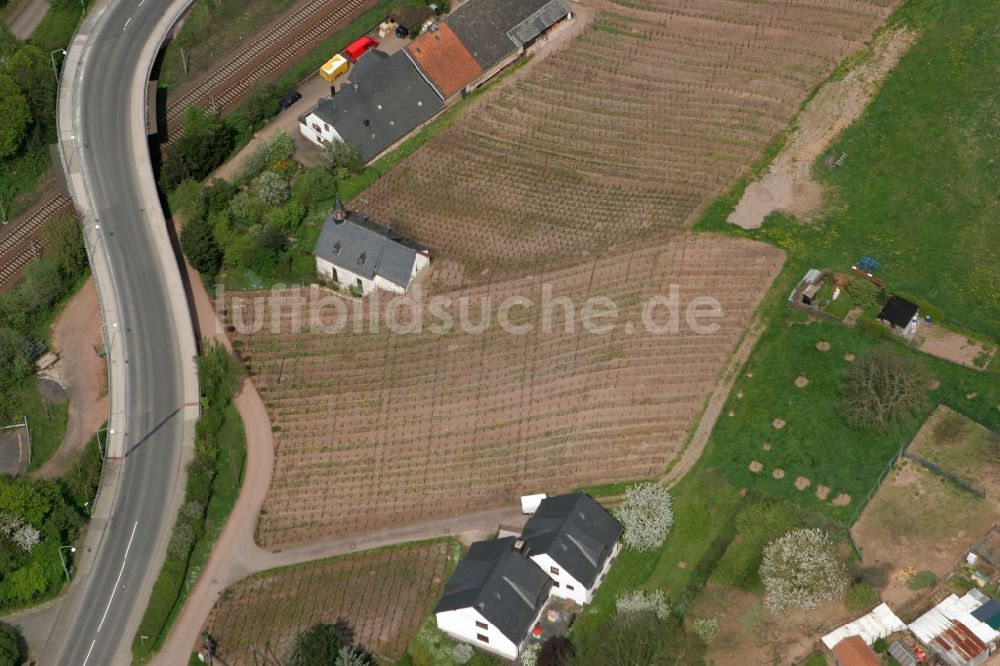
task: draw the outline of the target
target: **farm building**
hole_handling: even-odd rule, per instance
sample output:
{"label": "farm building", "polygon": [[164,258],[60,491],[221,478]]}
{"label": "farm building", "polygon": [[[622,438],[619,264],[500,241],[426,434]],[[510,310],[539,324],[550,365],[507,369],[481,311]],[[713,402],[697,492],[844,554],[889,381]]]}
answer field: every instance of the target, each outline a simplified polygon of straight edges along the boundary
{"label": "farm building", "polygon": [[469,0],[450,15],[445,21],[460,41],[478,62],[484,73],[480,80],[489,79],[522,54],[525,48],[552,26],[571,15],[569,8],[562,0]]}
{"label": "farm building", "polygon": [[999,634],[997,630],[973,616],[974,612],[988,603],[991,599],[974,588],[960,598],[952,594],[910,624],[909,628],[917,638],[940,658],[943,663],[949,666],[977,666],[985,661],[996,647]]}
{"label": "farm building", "polygon": [[434,609],[437,625],[440,630],[454,638],[508,659],[516,659],[520,653],[529,631],[538,621],[547,601],[552,584],[548,576],[515,549],[517,538],[512,536],[493,540],[473,543],[447,583],[442,597]]}
{"label": "farm building", "polygon": [[796,305],[812,305],[814,298],[822,286],[823,274],[820,270],[815,268],[807,271],[788,298],[788,303]]}
{"label": "farm building", "polygon": [[428,79],[443,99],[447,100],[475,82],[482,76],[483,69],[445,21],[434,30],[425,32],[408,45],[405,50],[408,56],[421,73]]}
{"label": "farm building", "polygon": [[860,636],[866,645],[870,645],[879,638],[884,638],[896,632],[904,630],[906,626],[884,602],[867,614],[837,629],[822,637],[822,641],[827,648],[831,650],[844,639],[850,636]]}
{"label": "farm building", "polygon": [[380,51],[373,51],[357,61],[350,74],[350,84],[343,85],[337,94],[320,100],[317,106],[308,114],[299,118],[300,134],[319,146],[339,140],[357,150],[363,161],[369,162],[443,109],[443,101],[436,91],[415,68],[403,50],[390,56]]}
{"label": "farm building", "polygon": [[620,549],[619,540],[623,531],[623,526],[597,502],[582,492],[544,498],[522,530],[522,552],[553,580],[552,595],[571,600],[580,605],[588,604],[603,580]]}
{"label": "farm building", "polygon": [[915,333],[917,326],[919,309],[917,305],[903,298],[894,295],[884,305],[877,318],[882,323],[901,335],[909,337]]}
{"label": "farm building", "polygon": [[836,666],[881,666],[882,662],[863,639],[858,635],[852,635],[844,638],[831,649],[835,659]]}
{"label": "farm building", "polygon": [[346,287],[355,286],[365,295],[376,289],[405,294],[411,280],[430,263],[428,250],[386,226],[377,223],[354,211],[348,212],[338,197],[334,210],[329,213],[314,250],[317,273],[324,278],[335,280]]}

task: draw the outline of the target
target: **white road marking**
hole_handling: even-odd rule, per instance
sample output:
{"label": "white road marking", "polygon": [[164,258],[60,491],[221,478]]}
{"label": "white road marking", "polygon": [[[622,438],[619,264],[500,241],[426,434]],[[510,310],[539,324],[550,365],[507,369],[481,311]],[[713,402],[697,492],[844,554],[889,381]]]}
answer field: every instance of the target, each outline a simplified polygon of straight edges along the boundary
{"label": "white road marking", "polygon": [[132,19],[132,17],[129,17],[129,18],[126,22],[123,28],[123,30],[124,32],[127,28],[129,24]]}
{"label": "white road marking", "polygon": [[83,663],[83,666],[86,666],[88,660],[91,653],[96,642],[96,640],[97,639],[93,640]]}
{"label": "white road marking", "polygon": [[137,5],[141,7],[145,1],[146,0],[140,0],[140,1]]}
{"label": "white road marking", "polygon": [[107,615],[121,579],[131,545],[137,526],[137,520],[133,527],[132,533],[129,540],[121,568],[104,613],[98,628],[98,632],[100,632]]}

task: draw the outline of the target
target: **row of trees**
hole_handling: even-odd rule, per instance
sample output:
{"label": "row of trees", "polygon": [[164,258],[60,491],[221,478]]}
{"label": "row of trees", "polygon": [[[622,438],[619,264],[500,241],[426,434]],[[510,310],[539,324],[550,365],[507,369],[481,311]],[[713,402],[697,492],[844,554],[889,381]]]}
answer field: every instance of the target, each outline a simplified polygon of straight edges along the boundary
{"label": "row of trees", "polygon": [[15,395],[17,389],[33,375],[33,353],[31,344],[41,324],[48,319],[57,303],[71,292],[87,269],[87,259],[79,226],[73,216],[58,216],[46,222],[47,253],[45,258],[31,262],[26,268],[23,280],[14,288],[0,295],[0,421],[6,423],[20,418],[23,412]]}
{"label": "row of trees", "polygon": [[41,148],[55,141],[56,131],[55,123],[56,85],[55,74],[49,54],[32,44],[23,44],[6,59],[5,67],[0,69],[0,160],[34,148]]}
{"label": "row of trees", "polygon": [[[0,612],[12,610],[52,596],[60,589],[66,579],[59,547],[71,544],[77,538],[99,482],[102,458],[95,438],[81,453],[61,480],[0,477]],[[0,630],[0,664],[3,664],[3,638]]]}
{"label": "row of trees", "polygon": [[290,277],[294,258],[289,249],[301,234],[303,223],[308,214],[326,211],[335,195],[336,181],[329,169],[322,167],[299,169],[291,159],[295,149],[291,139],[285,132],[277,132],[249,158],[232,183],[219,179],[206,188],[192,178],[181,182],[170,197],[171,211],[182,223],[181,246],[191,264],[205,276],[215,276],[225,267],[249,272],[263,278]]}

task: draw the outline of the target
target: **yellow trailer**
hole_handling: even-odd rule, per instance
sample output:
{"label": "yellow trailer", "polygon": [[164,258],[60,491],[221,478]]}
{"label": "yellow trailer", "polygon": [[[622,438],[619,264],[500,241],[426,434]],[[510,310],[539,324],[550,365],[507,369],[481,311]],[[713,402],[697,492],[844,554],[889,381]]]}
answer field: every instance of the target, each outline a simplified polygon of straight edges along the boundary
{"label": "yellow trailer", "polygon": [[337,54],[323,65],[319,71],[321,77],[328,82],[333,82],[339,76],[347,72],[349,68],[349,61],[341,55]]}

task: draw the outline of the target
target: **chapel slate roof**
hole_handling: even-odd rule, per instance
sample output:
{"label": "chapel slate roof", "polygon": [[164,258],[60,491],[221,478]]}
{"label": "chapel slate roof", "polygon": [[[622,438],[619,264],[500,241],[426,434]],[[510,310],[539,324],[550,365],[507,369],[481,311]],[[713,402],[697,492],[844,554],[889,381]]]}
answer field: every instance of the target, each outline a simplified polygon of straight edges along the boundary
{"label": "chapel slate roof", "polygon": [[623,532],[623,526],[605,510],[600,504],[584,493],[573,493],[545,498],[526,523],[522,532],[524,543],[523,552],[529,557],[543,553],[548,555],[562,568],[582,584],[590,588],[594,583]]}
{"label": "chapel slate roof", "polygon": [[547,600],[552,584],[551,579],[540,569],[515,549],[516,536],[473,543],[447,583],[442,597],[434,609],[435,613],[472,608],[516,645],[520,643]]}
{"label": "chapel slate roof", "polygon": [[357,212],[349,212],[345,221],[337,223],[332,212],[327,217],[314,249],[314,255],[328,261],[333,265],[371,280],[377,275],[405,289],[409,284],[417,252],[426,252],[426,248],[411,240],[387,226],[375,222]]}

